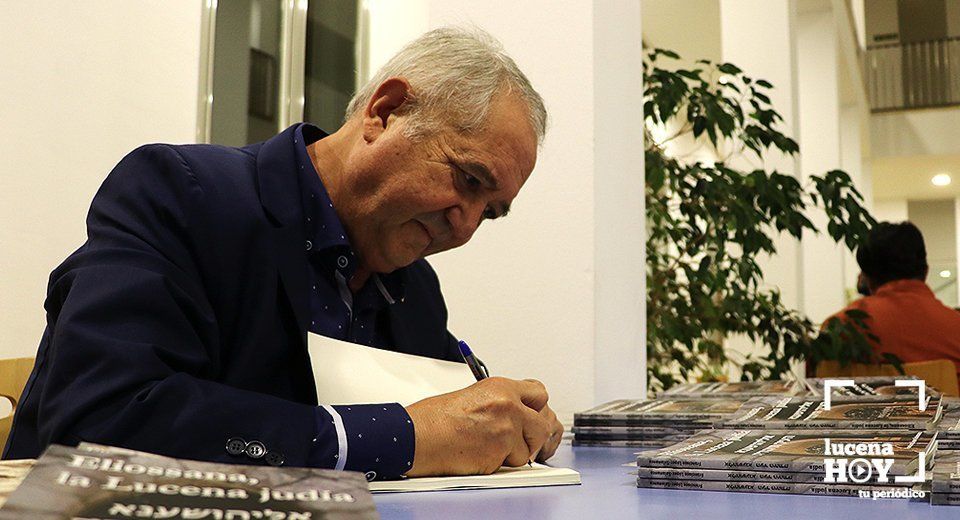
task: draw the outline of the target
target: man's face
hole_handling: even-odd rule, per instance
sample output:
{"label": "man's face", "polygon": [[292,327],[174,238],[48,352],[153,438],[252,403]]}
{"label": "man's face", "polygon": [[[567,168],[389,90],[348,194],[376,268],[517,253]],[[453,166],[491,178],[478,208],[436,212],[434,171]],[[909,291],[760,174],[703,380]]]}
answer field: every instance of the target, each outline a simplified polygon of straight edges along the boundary
{"label": "man's face", "polygon": [[512,96],[499,96],[494,99],[487,123],[482,131],[466,135],[447,128],[413,142],[402,135],[404,119],[391,115],[382,133],[348,158],[337,210],[347,230],[351,242],[365,267],[375,272],[390,272],[431,254],[461,246],[470,239],[482,220],[502,217],[532,171],[536,160],[537,139],[529,123],[526,105]]}

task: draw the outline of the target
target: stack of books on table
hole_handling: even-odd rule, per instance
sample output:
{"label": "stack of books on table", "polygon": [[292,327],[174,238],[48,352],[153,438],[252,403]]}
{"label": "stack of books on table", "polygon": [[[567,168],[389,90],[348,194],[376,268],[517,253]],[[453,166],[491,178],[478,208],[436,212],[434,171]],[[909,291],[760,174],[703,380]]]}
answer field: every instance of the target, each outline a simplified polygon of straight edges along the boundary
{"label": "stack of books on table", "polygon": [[[638,453],[637,462],[637,487],[694,490],[853,496],[861,496],[874,490],[904,489],[905,485],[896,483],[894,476],[915,475],[921,460],[929,460],[934,446],[934,436],[931,432],[905,431],[874,432],[847,430],[823,430],[801,431],[747,429],[703,431],[680,443],[662,449]],[[848,446],[863,445],[877,451],[875,457],[890,461],[885,476],[881,477],[878,469],[861,464],[848,469],[846,459],[841,464],[827,451],[841,451]],[[833,471],[828,471],[827,461],[833,457]]]}
{"label": "stack of books on table", "polygon": [[726,417],[739,410],[747,398],[668,398],[653,400],[616,400],[574,415],[574,446],[627,446],[650,449],[666,446],[690,437],[699,430],[711,428],[713,423]]}
{"label": "stack of books on table", "polygon": [[938,451],[934,466],[931,484],[931,503],[937,505],[960,505],[960,451]]}
{"label": "stack of books on table", "polygon": [[936,427],[938,444],[938,452],[950,450],[960,450],[960,398],[954,397],[943,397],[941,401],[942,405],[942,416]]}

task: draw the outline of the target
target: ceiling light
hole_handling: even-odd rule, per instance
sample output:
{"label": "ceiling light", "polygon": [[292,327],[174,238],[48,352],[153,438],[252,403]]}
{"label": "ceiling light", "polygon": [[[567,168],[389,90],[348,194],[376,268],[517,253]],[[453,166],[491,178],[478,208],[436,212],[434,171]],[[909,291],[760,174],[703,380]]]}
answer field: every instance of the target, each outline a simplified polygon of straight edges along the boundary
{"label": "ceiling light", "polygon": [[942,278],[950,278],[952,273],[951,272],[950,270],[943,270],[939,272],[939,276]]}
{"label": "ceiling light", "polygon": [[933,185],[938,186],[946,186],[950,184],[952,179],[951,179],[950,175],[943,173],[945,174],[938,174],[932,177],[931,181]]}

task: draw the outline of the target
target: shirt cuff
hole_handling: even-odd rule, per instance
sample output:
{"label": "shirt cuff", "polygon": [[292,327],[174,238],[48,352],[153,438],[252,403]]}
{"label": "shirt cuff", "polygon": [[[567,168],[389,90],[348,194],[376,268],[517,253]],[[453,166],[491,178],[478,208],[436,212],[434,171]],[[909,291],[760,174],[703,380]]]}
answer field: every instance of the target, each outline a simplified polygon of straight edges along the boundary
{"label": "shirt cuff", "polygon": [[368,480],[398,478],[411,468],[415,452],[415,433],[412,421],[404,408],[396,403],[379,404],[323,406],[317,408],[318,430],[329,432],[325,441],[315,440],[314,465],[363,472]]}

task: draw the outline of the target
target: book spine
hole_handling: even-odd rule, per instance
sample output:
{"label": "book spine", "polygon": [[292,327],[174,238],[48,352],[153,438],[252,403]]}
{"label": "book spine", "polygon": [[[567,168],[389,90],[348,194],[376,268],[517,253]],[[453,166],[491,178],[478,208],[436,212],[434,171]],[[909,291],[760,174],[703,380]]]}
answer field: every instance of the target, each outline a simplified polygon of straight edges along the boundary
{"label": "book spine", "polygon": [[811,483],[781,483],[747,482],[697,481],[651,479],[637,478],[637,486],[643,488],[672,489],[687,489],[692,490],[759,493],[841,496],[850,496],[857,497],[864,488],[856,486],[845,486]]}
{"label": "book spine", "polygon": [[960,480],[940,480],[935,477],[931,483],[931,489],[933,492],[954,494],[960,495]]}
{"label": "book spine", "polygon": [[[789,461],[739,460],[719,460],[715,459],[693,460],[674,457],[661,457],[652,452],[647,454],[641,453],[637,455],[637,468],[669,468],[737,471],[790,472],[825,474],[825,464],[823,460]],[[912,461],[895,460],[889,471],[889,475],[908,475],[911,469],[909,465]]]}
{"label": "book spine", "polygon": [[825,475],[821,473],[797,472],[773,472],[722,470],[696,470],[672,468],[658,468],[640,467],[638,471],[638,478],[670,480],[696,480],[721,481],[770,482],[817,483],[823,482]]}
{"label": "book spine", "polygon": [[637,461],[637,467],[665,468],[725,470],[787,471],[796,472],[814,472],[823,473],[824,465],[822,461],[781,461],[773,462],[757,460],[719,460],[715,459],[693,460],[674,457],[662,457],[651,454],[638,454]]}
{"label": "book spine", "polygon": [[814,422],[774,420],[768,421],[753,420],[740,422],[721,422],[714,425],[718,428],[727,429],[789,429],[812,430],[833,429],[842,430],[859,429],[870,430],[925,430],[930,424],[926,421],[899,422],[865,421],[861,422],[839,421],[818,421]]}
{"label": "book spine", "polygon": [[935,492],[931,494],[931,504],[936,505],[960,505],[960,494],[940,493]]}

